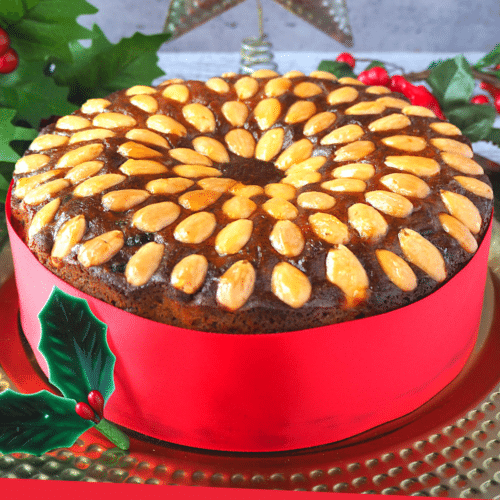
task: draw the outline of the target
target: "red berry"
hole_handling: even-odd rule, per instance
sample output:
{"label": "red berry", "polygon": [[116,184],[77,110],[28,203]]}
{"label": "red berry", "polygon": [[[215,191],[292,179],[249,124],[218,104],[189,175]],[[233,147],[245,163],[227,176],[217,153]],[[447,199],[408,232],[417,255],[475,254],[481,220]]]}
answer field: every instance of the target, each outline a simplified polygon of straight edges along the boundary
{"label": "red berry", "polygon": [[470,102],[474,104],[488,104],[489,102],[489,101],[488,97],[482,94],[480,94],[471,98]]}
{"label": "red berry", "polygon": [[0,29],[0,56],[3,56],[7,51],[10,45],[10,39],[6,31],[1,28]]}
{"label": "red berry", "polygon": [[358,76],[358,80],[367,85],[385,86],[389,86],[390,82],[390,78],[386,70],[378,65],[367,70],[361,72]]}
{"label": "red berry", "polygon": [[495,97],[494,101],[494,105],[496,110],[496,112],[500,114],[500,93],[498,93]]}
{"label": "red berry", "polygon": [[349,53],[346,52],[339,54],[336,59],[339,62],[343,62],[347,64],[352,68],[356,67],[355,66],[355,60],[353,56]]}
{"label": "red berry", "polygon": [[14,49],[9,48],[4,55],[0,57],[0,73],[6,74],[13,72],[17,68],[19,61],[18,55]]}
{"label": "red berry", "polygon": [[75,412],[82,418],[86,420],[89,420],[96,421],[96,416],[94,412],[90,406],[85,403],[81,402],[80,402],[76,404],[75,408]]}
{"label": "red berry", "polygon": [[395,75],[390,78],[390,80],[389,87],[391,91],[403,93],[406,96],[405,92],[411,85],[403,76],[399,75]]}
{"label": "red berry", "polygon": [[92,390],[88,395],[88,401],[93,410],[102,418],[103,414],[104,404],[104,399],[102,395],[99,391],[95,390]]}
{"label": "red berry", "polygon": [[489,83],[482,81],[480,84],[480,88],[481,88],[491,94],[495,99],[496,95],[500,94],[500,88],[496,87],[493,85]]}

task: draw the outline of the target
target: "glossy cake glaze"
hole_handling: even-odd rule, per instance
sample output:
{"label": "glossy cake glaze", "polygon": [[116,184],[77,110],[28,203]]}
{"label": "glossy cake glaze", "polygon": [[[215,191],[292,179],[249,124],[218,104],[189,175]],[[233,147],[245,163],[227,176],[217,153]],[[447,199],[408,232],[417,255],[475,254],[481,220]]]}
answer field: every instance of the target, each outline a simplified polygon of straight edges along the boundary
{"label": "glossy cake glaze", "polygon": [[435,117],[429,109],[411,105],[405,98],[382,87],[368,87],[350,78],[337,79],[325,72],[277,74],[265,70],[249,76],[229,74],[203,82],[168,80],[156,87],[136,86],[101,99],[90,99],[78,111],[45,128],[16,166],[12,208],[28,246],[49,270],[82,291],[136,315],[182,328],[225,333],[266,333],[298,330],[327,325],[390,311],[424,297],[450,279],[471,259],[486,231],[492,212],[492,190],[481,166],[473,160],[469,142],[456,127]]}

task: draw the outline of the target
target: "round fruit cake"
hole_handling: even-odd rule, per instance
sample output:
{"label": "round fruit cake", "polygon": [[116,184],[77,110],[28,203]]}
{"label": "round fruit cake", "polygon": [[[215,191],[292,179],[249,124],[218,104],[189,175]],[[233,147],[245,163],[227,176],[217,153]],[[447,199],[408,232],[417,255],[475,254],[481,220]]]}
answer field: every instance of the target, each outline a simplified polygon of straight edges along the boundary
{"label": "round fruit cake", "polygon": [[262,70],[250,76],[230,74],[204,81],[167,80],[157,87],[136,86],[101,99],[90,99],[76,112],[47,127],[16,164],[12,202],[14,217],[21,223],[28,246],[48,269],[80,290],[141,317],[184,328],[222,333],[264,333],[299,330],[337,323],[390,311],[425,297],[457,273],[474,254],[488,226],[492,211],[492,190],[465,137],[451,124],[440,120],[427,108],[412,106],[406,99],[383,88],[317,71],[307,76],[295,71],[282,76]]}

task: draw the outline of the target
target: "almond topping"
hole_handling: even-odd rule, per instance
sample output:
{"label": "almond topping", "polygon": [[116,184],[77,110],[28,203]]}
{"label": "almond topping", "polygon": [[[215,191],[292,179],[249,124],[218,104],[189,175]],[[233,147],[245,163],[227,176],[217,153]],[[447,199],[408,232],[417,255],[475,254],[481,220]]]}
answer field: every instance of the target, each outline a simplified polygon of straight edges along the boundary
{"label": "almond topping", "polygon": [[213,177],[209,178],[205,178],[197,181],[197,184],[204,189],[210,190],[212,191],[216,191],[220,193],[225,193],[236,184],[235,180],[227,178],[218,178]]}
{"label": "almond topping", "polygon": [[319,94],[323,92],[320,86],[314,83],[310,82],[301,82],[294,87],[293,92],[296,95],[301,98],[305,98],[312,97]]}
{"label": "almond topping", "polygon": [[436,116],[433,111],[425,107],[421,106],[414,105],[410,105],[402,109],[402,112],[407,115],[416,116],[427,117],[431,117],[435,118]]}
{"label": "almond topping", "polygon": [[118,113],[111,112],[107,113],[101,113],[95,116],[92,123],[95,127],[99,127],[107,129],[119,128],[124,127],[134,127],[137,123],[135,119],[131,116]]}
{"label": "almond topping", "polygon": [[472,233],[477,234],[480,232],[482,222],[480,213],[474,204],[466,197],[457,193],[454,193],[449,191],[441,190],[441,198],[449,213],[465,225]]}
{"label": "almond topping", "polygon": [[162,156],[162,153],[141,144],[132,141],[128,141],[128,142],[121,144],[118,148],[117,152],[123,156],[135,159],[139,159],[157,157]]}
{"label": "almond topping", "polygon": [[274,294],[282,301],[293,308],[300,308],[308,301],[311,295],[312,289],[310,282],[306,275],[294,266],[286,262],[281,262],[274,267],[271,280],[271,287]]}
{"label": "almond topping", "polygon": [[403,135],[396,135],[389,137],[383,138],[381,142],[386,145],[400,150],[411,152],[417,152],[422,150],[426,148],[427,142],[423,138],[415,136]]}
{"label": "almond topping", "polygon": [[304,76],[304,73],[300,71],[296,70],[291,70],[283,75],[284,77],[289,78],[295,78],[299,77]]}
{"label": "almond topping", "polygon": [[190,179],[175,177],[171,178],[163,179],[158,179],[151,181],[146,184],[146,189],[152,194],[174,194],[185,191],[195,183]]}
{"label": "almond topping", "polygon": [[442,151],[459,154],[468,158],[473,158],[473,152],[471,148],[467,144],[454,140],[446,138],[434,138],[430,140],[431,144]]}
{"label": "almond topping", "polygon": [[381,103],[376,101],[364,101],[356,104],[348,108],[345,112],[345,114],[350,115],[359,115],[376,114],[380,114],[385,110],[385,106]]}
{"label": "almond topping", "polygon": [[360,138],[364,135],[364,131],[359,125],[353,124],[349,124],[336,129],[331,132],[327,135],[322,138],[320,142],[322,145],[326,145],[347,143],[355,141]]}
{"label": "almond topping", "polygon": [[125,174],[129,176],[140,175],[146,175],[159,174],[167,172],[168,170],[166,166],[156,161],[150,160],[141,160],[129,159],[124,163],[120,166],[119,170]]}
{"label": "almond topping", "polygon": [[480,175],[484,174],[483,168],[476,162],[472,159],[459,154],[448,152],[441,153],[441,157],[447,165],[460,172],[471,175]]}
{"label": "almond topping", "polygon": [[377,259],[382,269],[392,283],[405,292],[409,292],[415,289],[418,283],[415,274],[409,265],[399,256],[385,249],[376,249],[376,255]]}
{"label": "almond topping", "polygon": [[169,149],[170,147],[166,139],[159,135],[149,130],[145,129],[140,129],[136,128],[128,131],[125,136],[128,139],[135,141],[145,142],[145,143]]}
{"label": "almond topping", "polygon": [[325,193],[314,191],[309,191],[300,194],[297,199],[297,202],[300,207],[308,209],[325,210],[332,208],[336,205],[336,200],[331,196]]}
{"label": "almond topping", "polygon": [[187,134],[186,128],[180,123],[172,118],[168,116],[162,115],[152,115],[147,119],[146,123],[147,127],[153,130],[166,134],[171,134],[183,137]]}
{"label": "almond topping", "polygon": [[284,77],[279,77],[268,81],[264,88],[264,92],[267,97],[276,97],[281,95],[288,91],[291,86],[292,82],[288,78]]}
{"label": "almond topping", "polygon": [[309,73],[309,76],[314,78],[325,79],[335,81],[337,80],[337,77],[331,73],[326,71],[316,70]]}
{"label": "almond topping", "polygon": [[260,160],[269,161],[277,155],[281,150],[283,144],[284,134],[284,130],[281,128],[274,128],[264,133],[258,142],[256,146],[255,153],[255,157]]}
{"label": "almond topping", "polygon": [[326,161],[326,157],[322,156],[315,156],[307,159],[290,167],[287,171],[287,175],[291,175],[296,173],[315,172],[319,170],[323,166]]}
{"label": "almond topping", "polygon": [[31,221],[28,232],[28,237],[30,240],[44,227],[52,221],[60,206],[61,202],[60,198],[55,198],[44,206],[36,213]]}
{"label": "almond topping", "polygon": [[104,163],[100,161],[91,161],[82,163],[72,168],[65,176],[72,184],[76,184],[88,178],[93,176],[102,169]]}
{"label": "almond topping", "polygon": [[59,170],[51,170],[43,173],[28,177],[18,179],[15,185],[14,194],[16,197],[21,199],[25,197],[29,192],[45,182],[50,179],[54,177],[59,173],[63,171]]}
{"label": "almond topping", "polygon": [[256,185],[246,185],[242,183],[237,182],[228,190],[233,194],[238,196],[242,196],[248,198],[255,196],[260,195],[264,193],[264,189],[260,186]]}
{"label": "almond topping", "polygon": [[149,242],[140,248],[130,259],[127,264],[125,271],[127,282],[133,286],[141,286],[147,283],[151,278],[158,268],[162,259],[164,251],[164,246],[161,244],[153,242]]}
{"label": "almond topping", "polygon": [[208,269],[208,263],[206,258],[202,255],[193,254],[186,257],[177,263],[173,269],[171,276],[171,285],[187,294],[193,294],[203,285]]}
{"label": "almond topping", "polygon": [[86,221],[84,215],[79,215],[65,222],[59,229],[54,239],[54,244],[51,253],[52,259],[62,259],[68,255],[76,244],[78,244],[83,237],[86,229]]}
{"label": "almond topping", "polygon": [[477,179],[469,177],[459,176],[455,176],[454,179],[465,189],[469,191],[478,196],[492,200],[494,198],[494,194],[492,188],[487,184]]}
{"label": "almond topping", "polygon": [[386,214],[394,217],[403,218],[409,216],[413,210],[413,204],[408,199],[401,195],[393,192],[378,190],[380,191],[372,191],[365,193],[365,198],[368,203],[380,211]]}
{"label": "almond topping", "polygon": [[188,102],[189,94],[189,89],[184,85],[177,83],[173,83],[175,84],[170,85],[163,90],[162,95],[166,98],[182,103]]}
{"label": "almond topping", "polygon": [[278,77],[279,75],[276,71],[268,69],[259,69],[254,71],[253,71],[251,75],[255,78],[267,78]]}
{"label": "almond topping", "polygon": [[440,134],[453,136],[454,135],[461,135],[461,131],[459,128],[452,124],[447,122],[434,122],[429,125],[431,129]]}
{"label": "almond topping", "polygon": [[286,176],[281,182],[293,186],[298,189],[309,184],[316,183],[320,181],[322,177],[319,172],[311,171],[302,171],[300,172],[296,172],[292,174]]}
{"label": "almond topping", "polygon": [[387,234],[388,225],[383,216],[371,206],[361,203],[357,203],[350,206],[348,210],[348,217],[349,223],[359,234],[362,239],[376,241]]}
{"label": "almond topping", "polygon": [[66,153],[57,161],[56,166],[59,168],[68,168],[73,167],[81,163],[94,160],[104,151],[104,146],[101,144],[88,144],[90,145],[83,146],[73,150]]}
{"label": "almond topping", "polygon": [[468,228],[454,217],[444,213],[440,213],[439,218],[443,229],[455,239],[456,239],[462,248],[469,253],[475,253],[478,247],[477,241],[476,240]]}
{"label": "almond topping", "polygon": [[335,168],[332,172],[332,176],[337,179],[344,178],[350,178],[357,179],[365,181],[373,177],[375,173],[375,169],[372,164],[366,163],[352,163],[339,167]]}
{"label": "almond topping", "polygon": [[192,125],[199,131],[203,133],[212,132],[215,130],[216,123],[215,122],[215,117],[210,109],[203,105],[198,103],[192,103],[184,106],[181,110],[186,121]]}
{"label": "almond topping", "polygon": [[235,127],[241,127],[246,122],[248,115],[248,109],[244,103],[237,101],[227,101],[222,105],[221,110],[224,116],[229,123]]}
{"label": "almond topping", "polygon": [[198,212],[189,216],[177,225],[174,231],[174,238],[182,243],[197,244],[201,243],[211,236],[216,226],[216,219],[213,213],[206,212]]}
{"label": "almond topping", "polygon": [[370,141],[356,141],[336,150],[334,160],[337,161],[355,161],[359,160],[373,152],[375,149],[375,145]]}
{"label": "almond topping", "polygon": [[271,198],[262,205],[262,209],[270,215],[276,219],[282,220],[286,220],[295,219],[298,215],[298,211],[296,207],[291,203],[281,198]]}
{"label": "almond topping", "polygon": [[286,170],[290,167],[307,159],[311,156],[313,149],[313,144],[307,139],[302,139],[293,143],[285,150],[281,154],[276,160],[275,165],[281,170]]}
{"label": "almond topping", "polygon": [[137,85],[130,88],[125,92],[127,96],[143,95],[148,94],[152,94],[156,93],[156,89],[149,86]]}
{"label": "almond topping", "polygon": [[375,101],[386,107],[393,108],[397,108],[401,109],[406,107],[409,105],[408,101],[388,96],[384,96],[384,97],[379,98]]}
{"label": "almond topping", "polygon": [[184,82],[184,80],[180,78],[171,78],[173,79],[169,79],[165,80],[158,85],[162,86],[174,84],[178,84]]}
{"label": "almond topping", "polygon": [[127,178],[123,175],[117,174],[102,174],[104,175],[95,176],[88,179],[84,181],[75,188],[73,192],[74,195],[80,197],[86,197],[101,193],[101,192],[122,182]]}
{"label": "almond topping", "polygon": [[213,162],[206,156],[188,148],[176,148],[169,151],[170,156],[175,159],[185,164],[195,164],[208,166],[212,166]]}
{"label": "almond topping", "polygon": [[55,194],[61,191],[70,185],[70,182],[64,179],[56,179],[40,185],[29,192],[24,198],[24,202],[28,205],[32,205],[36,206],[52,197]]}
{"label": "almond topping", "polygon": [[276,121],[280,115],[281,111],[281,105],[279,101],[275,98],[268,98],[260,101],[255,107],[253,113],[258,125],[261,130],[266,130],[270,128]]}
{"label": "almond topping", "polygon": [[404,171],[421,177],[429,177],[438,174],[440,170],[439,164],[434,159],[416,156],[387,156],[384,163],[389,167]]}
{"label": "almond topping", "polygon": [[224,80],[221,78],[215,77],[208,80],[207,80],[205,85],[210,89],[220,94],[223,94],[229,92],[230,88],[229,84]]}
{"label": "almond topping", "polygon": [[74,115],[67,115],[69,116],[64,116],[60,118],[56,123],[56,128],[64,130],[78,130],[90,127],[92,123],[86,118]]}
{"label": "almond topping", "polygon": [[29,147],[30,151],[41,151],[58,147],[62,146],[68,142],[68,137],[64,136],[48,134],[44,134],[35,138]]}
{"label": "almond topping", "polygon": [[348,227],[336,217],[333,215],[319,212],[309,216],[309,222],[315,234],[328,243],[333,244],[347,243],[350,239]]}
{"label": "almond topping", "polygon": [[335,90],[329,93],[326,100],[327,100],[328,104],[332,105],[346,103],[354,101],[358,97],[359,93],[355,88],[346,86],[348,87],[342,87]]}
{"label": "almond topping", "polygon": [[252,265],[247,260],[241,260],[232,265],[220,278],[216,295],[217,302],[232,312],[242,307],[247,301],[253,292],[256,278],[256,274]]}
{"label": "almond topping", "polygon": [[42,154],[31,154],[21,158],[16,162],[15,167],[14,173],[16,174],[29,173],[38,170],[47,165],[50,159],[49,156]]}
{"label": "almond topping", "polygon": [[405,257],[413,264],[419,268],[436,281],[439,282],[446,280],[446,271],[444,259],[438,249],[430,242],[416,231],[408,228],[404,228],[398,234],[400,245]]}
{"label": "almond topping", "polygon": [[69,139],[69,144],[72,144],[80,142],[86,142],[94,140],[102,140],[109,137],[113,137],[116,135],[113,131],[105,129],[99,128],[89,129],[74,133]]}
{"label": "almond topping", "polygon": [[410,197],[423,198],[427,197],[430,193],[430,188],[426,182],[414,175],[402,173],[393,173],[395,174],[384,175],[379,182],[392,191],[401,195]]}
{"label": "almond topping", "polygon": [[369,282],[368,277],[364,268],[358,259],[348,248],[343,245],[338,245],[337,248],[329,250],[326,260],[326,273],[329,281],[340,288],[346,297],[345,307],[350,308],[355,306],[366,299]]}
{"label": "almond topping", "polygon": [[78,254],[78,261],[85,267],[90,267],[103,264],[107,262],[117,254],[124,245],[124,240],[123,233],[117,229],[103,234],[96,237],[83,243]]}
{"label": "almond topping", "polygon": [[135,106],[147,113],[152,114],[157,112],[159,106],[157,101],[154,97],[144,94],[136,95],[130,98],[130,102]]}
{"label": "almond topping", "polygon": [[115,191],[109,192],[102,197],[102,204],[105,209],[118,212],[124,212],[146,200],[150,196],[147,191],[136,189],[124,189]]}
{"label": "almond topping", "polygon": [[412,124],[410,120],[407,116],[397,113],[393,113],[395,114],[388,115],[378,119],[372,122],[368,125],[369,130],[373,132],[378,132],[398,129],[402,129]]}
{"label": "almond topping", "polygon": [[132,219],[132,225],[142,231],[152,233],[160,231],[175,221],[180,216],[180,207],[174,203],[167,201],[148,205],[138,210],[134,215]]}
{"label": "almond topping", "polygon": [[331,112],[323,112],[317,114],[308,120],[304,127],[303,132],[305,136],[309,136],[314,135],[321,132],[325,130],[329,127],[334,123],[336,119],[336,115]]}
{"label": "almond topping", "polygon": [[213,177],[221,176],[223,174],[215,168],[202,165],[195,164],[193,165],[178,165],[173,168],[174,173],[182,177],[192,178]]}
{"label": "almond topping", "polygon": [[373,94],[378,94],[376,95],[382,94],[386,94],[391,92],[391,90],[386,87],[382,86],[371,86],[366,89],[367,94],[368,93]]}
{"label": "almond topping", "polygon": [[272,183],[266,185],[264,189],[265,194],[270,197],[281,198],[287,200],[291,200],[295,198],[296,194],[296,190],[293,186],[279,183]]}
{"label": "almond topping", "polygon": [[257,81],[253,78],[248,76],[244,76],[234,83],[234,87],[239,99],[243,100],[248,99],[254,96],[259,89],[259,85]]}
{"label": "almond topping", "polygon": [[91,114],[102,113],[111,103],[109,100],[96,98],[97,99],[89,99],[82,105],[81,110],[85,114]]}
{"label": "almond topping", "polygon": [[244,129],[233,129],[226,134],[225,139],[227,145],[230,151],[237,155],[245,158],[249,158],[253,157],[255,148],[255,141],[251,133]]}
{"label": "almond topping", "polygon": [[223,256],[226,255],[232,255],[237,253],[246,245],[250,238],[253,230],[253,222],[247,219],[240,219],[232,222],[225,226],[217,235],[215,241],[215,249],[219,255]]}
{"label": "almond topping", "polygon": [[289,108],[284,120],[285,122],[290,124],[294,123],[298,123],[306,120],[313,116],[316,112],[316,106],[313,102],[300,100],[293,103]]}
{"label": "almond topping", "polygon": [[224,146],[220,142],[215,139],[208,137],[204,137],[200,136],[193,139],[192,143],[195,150],[199,153],[204,155],[208,157],[212,160],[219,163],[225,163],[229,162],[229,156]]}
{"label": "almond topping", "polygon": [[366,189],[366,183],[362,180],[351,178],[342,178],[324,182],[321,185],[322,188],[333,192],[364,192]]}
{"label": "almond topping", "polygon": [[290,257],[295,257],[301,254],[305,245],[305,241],[299,226],[288,220],[278,220],[274,226],[270,235],[270,241],[274,249],[283,256]]}
{"label": "almond topping", "polygon": [[228,217],[232,219],[237,219],[248,218],[256,210],[257,206],[253,201],[246,197],[240,196],[235,196],[223,203],[222,209],[223,213]]}
{"label": "almond topping", "polygon": [[200,190],[195,190],[189,191],[181,195],[178,200],[179,204],[186,209],[193,211],[197,211],[202,210],[211,205],[217,201],[221,195],[219,192],[202,189]]}
{"label": "almond topping", "polygon": [[343,77],[339,79],[338,82],[342,84],[348,84],[361,86],[365,86],[365,84],[358,80],[354,78],[350,77]]}

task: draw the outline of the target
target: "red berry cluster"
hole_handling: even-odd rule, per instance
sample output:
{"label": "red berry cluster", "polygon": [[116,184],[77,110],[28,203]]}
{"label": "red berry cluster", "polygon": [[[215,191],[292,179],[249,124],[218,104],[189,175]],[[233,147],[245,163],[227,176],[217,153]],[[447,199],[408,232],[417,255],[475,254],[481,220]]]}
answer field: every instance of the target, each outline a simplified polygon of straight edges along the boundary
{"label": "red berry cluster", "polygon": [[[489,93],[493,101],[494,106],[496,110],[496,112],[500,114],[500,88],[496,87],[489,83],[485,82],[481,82],[480,85],[481,88]],[[482,94],[474,96],[470,101],[475,104],[490,104],[490,99],[485,95]],[[500,69],[498,67],[494,69]]]}
{"label": "red berry cluster", "polygon": [[104,398],[100,392],[96,390],[92,390],[88,395],[88,403],[80,402],[76,404],[75,409],[76,413],[81,417],[87,420],[90,420],[97,424],[100,422],[103,417],[104,402]]}
{"label": "red berry cluster", "polygon": [[17,53],[10,45],[10,39],[6,31],[0,28],[0,73],[6,74],[14,71],[17,67],[19,63],[19,58]]}

